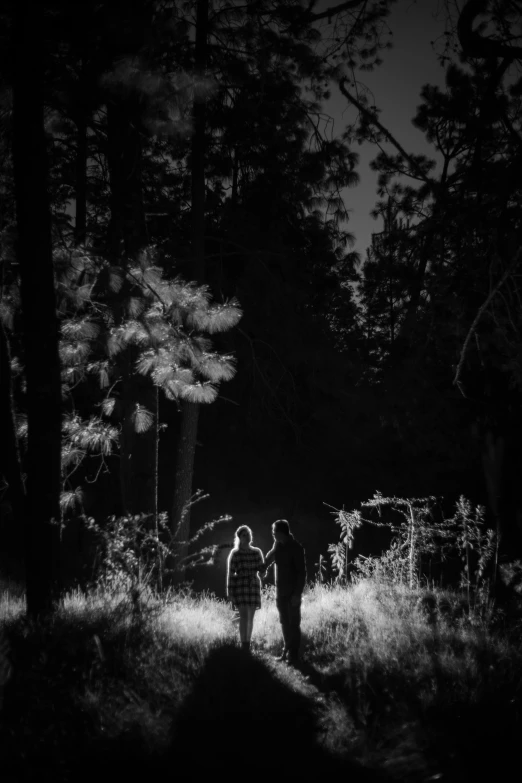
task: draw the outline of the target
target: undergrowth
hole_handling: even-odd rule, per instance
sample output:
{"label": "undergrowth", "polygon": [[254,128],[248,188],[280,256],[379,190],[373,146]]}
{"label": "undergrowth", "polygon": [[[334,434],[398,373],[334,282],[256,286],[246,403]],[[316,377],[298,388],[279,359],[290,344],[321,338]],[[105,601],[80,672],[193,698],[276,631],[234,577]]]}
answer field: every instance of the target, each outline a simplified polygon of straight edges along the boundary
{"label": "undergrowth", "polygon": [[[51,620],[34,624],[25,619],[24,597],[4,588],[0,612],[11,650],[12,675],[5,688],[0,730],[4,770],[15,770],[5,780],[37,780],[47,771],[57,781],[90,779],[103,757],[131,775],[164,763],[180,751],[179,731],[191,702],[190,714],[218,736],[223,716],[243,714],[243,725],[255,725],[256,735],[272,742],[271,730],[285,703],[292,714],[292,699],[302,699],[295,715],[310,707],[318,749],[341,762],[355,761],[368,770],[379,770],[401,780],[455,779],[471,763],[470,734],[494,755],[495,742],[502,744],[502,759],[509,758],[510,740],[520,728],[522,653],[520,620],[468,614],[466,598],[459,592],[425,590],[364,580],[353,586],[318,584],[307,586],[302,605],[303,663],[300,672],[272,661],[282,642],[273,588],[265,588],[261,610],[256,613],[253,639],[252,672],[247,676],[236,658],[237,619],[229,605],[210,594],[193,594],[189,589],[160,599],[144,592],[137,607],[125,593],[69,593]],[[249,691],[253,693],[263,677],[263,686],[255,697],[260,707],[244,705]],[[199,681],[206,683],[204,693],[193,707]]]}

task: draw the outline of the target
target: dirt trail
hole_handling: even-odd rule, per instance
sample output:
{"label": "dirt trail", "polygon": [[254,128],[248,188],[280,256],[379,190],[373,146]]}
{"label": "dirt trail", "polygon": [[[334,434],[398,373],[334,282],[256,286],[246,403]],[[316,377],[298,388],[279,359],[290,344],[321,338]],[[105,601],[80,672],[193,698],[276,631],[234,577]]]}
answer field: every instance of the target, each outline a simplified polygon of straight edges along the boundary
{"label": "dirt trail", "polygon": [[211,651],[192,692],[182,706],[173,740],[173,754],[192,780],[205,779],[205,775],[229,769],[231,775],[262,780],[304,780],[331,779],[341,773],[354,783],[360,783],[387,779],[369,772],[357,765],[343,762],[325,751],[318,742],[318,717],[325,695],[298,670],[278,677],[278,667],[286,667],[258,654],[246,654],[233,645]]}

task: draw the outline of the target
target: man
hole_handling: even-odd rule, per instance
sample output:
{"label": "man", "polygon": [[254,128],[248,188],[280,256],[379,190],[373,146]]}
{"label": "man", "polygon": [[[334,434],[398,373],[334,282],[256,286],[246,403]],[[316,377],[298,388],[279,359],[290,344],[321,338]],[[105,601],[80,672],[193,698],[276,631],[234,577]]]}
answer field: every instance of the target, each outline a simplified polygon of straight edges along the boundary
{"label": "man", "polygon": [[306,568],[304,548],[291,534],[288,520],[281,519],[274,522],[272,526],[272,532],[275,543],[272,549],[267,553],[261,575],[275,563],[276,603],[279,614],[284,642],[284,648],[279,660],[285,660],[292,665],[298,662],[301,637],[301,606],[302,594],[306,581]]}

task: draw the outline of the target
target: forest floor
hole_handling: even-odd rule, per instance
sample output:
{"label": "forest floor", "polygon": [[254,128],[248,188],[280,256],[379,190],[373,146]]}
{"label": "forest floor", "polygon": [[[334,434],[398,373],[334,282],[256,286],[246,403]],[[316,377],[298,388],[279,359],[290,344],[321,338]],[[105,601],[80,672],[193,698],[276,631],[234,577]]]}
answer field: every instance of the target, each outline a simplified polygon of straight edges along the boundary
{"label": "forest floor", "polygon": [[6,587],[0,605],[0,616],[11,650],[12,674],[6,685],[0,717],[0,769],[3,783],[50,780],[56,783],[93,780],[147,780],[161,774],[162,780],[207,781],[222,774],[254,780],[317,780],[342,775],[351,781],[463,781],[481,779],[488,771],[500,779],[512,779],[510,770],[522,767],[522,618],[494,610],[469,612],[459,592],[416,590],[364,581],[353,587],[315,585],[307,588],[303,602],[303,661],[296,669],[274,659],[281,647],[280,628],[272,590],[265,590],[262,609],[256,614],[251,654],[245,654],[237,645],[237,622],[232,608],[212,595],[186,592],[161,601],[148,596],[134,615],[125,594],[70,594],[50,622],[33,624],[25,620],[23,598]]}

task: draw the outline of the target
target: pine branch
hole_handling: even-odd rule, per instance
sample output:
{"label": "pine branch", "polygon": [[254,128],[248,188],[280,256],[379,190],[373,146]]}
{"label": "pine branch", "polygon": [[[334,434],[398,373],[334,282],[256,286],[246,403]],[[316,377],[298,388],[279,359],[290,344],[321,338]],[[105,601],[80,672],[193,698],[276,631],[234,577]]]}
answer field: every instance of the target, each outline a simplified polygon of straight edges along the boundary
{"label": "pine branch", "polygon": [[60,496],[60,500],[59,501],[62,512],[73,508],[77,506],[81,507],[83,499],[83,493],[81,487],[77,487],[75,490],[69,491],[63,491]]}
{"label": "pine branch", "polygon": [[189,384],[182,386],[180,395],[185,401],[193,403],[199,403],[206,404],[214,402],[217,396],[217,388],[209,382],[199,383],[189,385]]}
{"label": "pine branch", "polygon": [[74,367],[85,360],[90,351],[90,347],[88,343],[84,342],[77,342],[73,343],[61,341],[59,347],[59,354],[62,366],[69,367]]}
{"label": "pine branch", "polygon": [[112,397],[107,397],[102,401],[101,406],[102,411],[105,416],[111,416],[114,411],[116,403],[116,398]]}
{"label": "pine branch", "polygon": [[91,321],[86,317],[78,320],[72,319],[63,321],[61,325],[61,332],[64,337],[73,340],[91,340],[96,338],[99,332],[99,326]]}
{"label": "pine branch", "polygon": [[146,280],[144,274],[140,279],[139,275],[131,270],[127,270],[127,275],[137,283],[139,287],[143,286],[146,287],[161,304],[166,309],[166,304],[156,290],[152,286],[149,281]]}
{"label": "pine branch", "polygon": [[134,427],[136,433],[141,434],[148,431],[152,427],[154,420],[152,413],[138,403],[136,403],[131,414],[131,421]]}
{"label": "pine branch", "polygon": [[112,444],[117,442],[118,438],[118,432],[116,428],[106,424],[96,417],[91,417],[88,422],[82,421],[77,415],[64,419],[62,427],[63,432],[72,446],[92,452],[108,455],[112,452]]}
{"label": "pine branch", "polygon": [[460,14],[457,25],[457,31],[460,45],[465,56],[475,58],[507,58],[511,61],[522,58],[522,46],[510,46],[499,40],[481,36],[473,27],[476,17],[487,12],[489,0],[468,0]]}
{"label": "pine branch", "polygon": [[235,326],[242,317],[242,313],[237,303],[234,299],[230,304],[214,305],[204,310],[197,309],[187,315],[187,325],[191,328],[213,334],[219,332],[227,331]]}
{"label": "pine branch", "polygon": [[235,376],[236,370],[234,364],[234,357],[229,355],[209,354],[204,354],[198,365],[197,369],[200,374],[213,383],[218,383],[222,381],[229,381]]}
{"label": "pine branch", "polygon": [[281,402],[276,390],[265,376],[259,364],[254,347],[254,340],[245,332],[240,328],[238,328],[238,332],[243,335],[250,345],[253,365],[257,371],[261,379],[271,395],[274,399],[278,407],[293,430],[297,441],[299,437],[299,426],[294,422]]}

